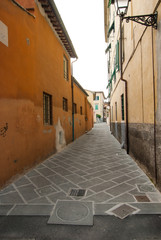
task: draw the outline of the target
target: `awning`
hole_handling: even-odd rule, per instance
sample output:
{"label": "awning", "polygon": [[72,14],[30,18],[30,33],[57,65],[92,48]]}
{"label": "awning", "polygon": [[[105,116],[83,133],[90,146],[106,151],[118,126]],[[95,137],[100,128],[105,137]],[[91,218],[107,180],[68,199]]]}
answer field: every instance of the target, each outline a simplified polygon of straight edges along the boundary
{"label": "awning", "polygon": [[106,54],[111,48],[111,43],[110,43],[105,51]]}
{"label": "awning", "polygon": [[110,27],[108,31],[107,37],[108,36],[109,37],[111,32],[113,32],[111,31],[115,29],[115,25],[114,20]]}

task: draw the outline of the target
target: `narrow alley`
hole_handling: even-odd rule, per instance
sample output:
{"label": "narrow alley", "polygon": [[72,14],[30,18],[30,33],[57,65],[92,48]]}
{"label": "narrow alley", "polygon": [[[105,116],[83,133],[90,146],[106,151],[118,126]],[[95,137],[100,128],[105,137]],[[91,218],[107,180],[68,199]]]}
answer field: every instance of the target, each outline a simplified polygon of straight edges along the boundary
{"label": "narrow alley", "polygon": [[[50,157],[35,168],[31,170],[8,186],[0,191],[0,216],[48,216],[48,224],[86,225],[93,226],[93,216],[102,215],[112,215],[123,219],[132,214],[161,214],[161,195],[150,180],[129,155],[127,155],[125,150],[121,149],[120,145],[117,141],[111,134],[109,128],[105,123],[96,124],[93,129],[75,141],[64,148],[64,150]],[[74,206],[77,216],[73,215],[72,210]]]}

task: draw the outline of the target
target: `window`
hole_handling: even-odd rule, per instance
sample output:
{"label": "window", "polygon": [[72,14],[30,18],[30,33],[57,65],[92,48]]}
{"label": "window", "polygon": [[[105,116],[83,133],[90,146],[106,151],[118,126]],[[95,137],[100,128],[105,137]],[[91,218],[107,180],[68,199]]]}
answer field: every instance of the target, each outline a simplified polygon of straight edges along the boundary
{"label": "window", "polygon": [[68,100],[65,98],[63,98],[63,109],[64,111],[68,111]]}
{"label": "window", "polygon": [[115,102],[115,119],[117,122],[117,102]]}
{"label": "window", "polygon": [[64,56],[63,60],[64,72],[64,79],[68,80],[68,61],[66,57]]}
{"label": "window", "polygon": [[73,103],[73,106],[74,114],[78,113],[77,112],[77,104]]}
{"label": "window", "polygon": [[43,93],[43,117],[44,125],[52,125],[52,96],[44,92]]}
{"label": "window", "polygon": [[95,110],[98,110],[98,104],[95,104]]}
{"label": "window", "polygon": [[82,115],[83,114],[82,105],[80,108],[80,114]]}
{"label": "window", "polygon": [[111,118],[113,122],[113,107],[112,105],[112,109]]}
{"label": "window", "polygon": [[99,100],[99,96],[96,96],[95,100]]}
{"label": "window", "polygon": [[122,94],[121,97],[121,113],[122,119],[124,122],[124,94]]}

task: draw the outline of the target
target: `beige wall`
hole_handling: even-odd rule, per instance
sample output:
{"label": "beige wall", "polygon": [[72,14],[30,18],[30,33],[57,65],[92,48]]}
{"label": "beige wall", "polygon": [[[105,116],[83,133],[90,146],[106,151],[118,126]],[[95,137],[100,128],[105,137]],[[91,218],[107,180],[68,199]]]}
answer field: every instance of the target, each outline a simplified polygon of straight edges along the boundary
{"label": "beige wall", "polygon": [[[161,4],[159,0],[144,1],[134,0],[130,2],[127,16],[141,15],[146,14],[153,14],[157,9],[158,15],[158,26],[157,30],[151,27],[147,27],[131,21],[128,23],[124,20],[122,25],[124,30],[123,41],[123,54],[124,58],[123,65],[123,77],[127,82],[128,121],[121,121],[121,94],[125,94],[125,82],[121,81],[120,76],[120,70],[116,74],[116,81],[112,80],[112,89],[110,98],[111,104],[111,130],[114,135],[121,143],[124,142],[129,143],[129,153],[141,163],[147,170],[153,179],[161,189],[161,118],[161,57]],[[119,17],[115,16],[115,31],[111,33],[108,39],[108,44],[111,43],[110,56],[110,74],[113,73],[114,68],[115,48],[116,43],[120,38],[119,21]],[[110,27],[113,20],[114,6],[111,5],[110,10],[111,14],[108,16],[110,20]],[[115,103],[117,102],[117,122],[116,120]],[[126,134],[128,128],[128,137],[129,141],[127,141]],[[126,100],[124,103],[126,112]]]}

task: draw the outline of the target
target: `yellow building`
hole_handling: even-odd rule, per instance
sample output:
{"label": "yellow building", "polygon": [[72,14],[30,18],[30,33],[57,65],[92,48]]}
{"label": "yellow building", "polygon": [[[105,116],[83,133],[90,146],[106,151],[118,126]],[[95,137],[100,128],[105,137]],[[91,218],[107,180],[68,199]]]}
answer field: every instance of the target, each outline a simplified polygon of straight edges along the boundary
{"label": "yellow building", "polygon": [[[128,10],[126,16],[131,16],[153,14],[157,11],[158,12],[157,29],[139,24],[130,20],[128,24],[124,18],[120,28],[120,18],[116,13],[115,8],[112,0],[104,0],[105,32],[105,40],[107,43],[107,47],[106,51],[108,62],[108,85],[110,101],[110,124],[112,133],[127,150],[127,152],[135,158],[146,169],[150,176],[161,190],[161,105],[160,101],[161,95],[161,59],[160,55],[161,51],[161,4],[159,0],[148,1],[146,0],[130,0]],[[122,60],[120,56],[120,29],[122,30]],[[121,74],[121,66],[122,68],[122,77]]]}
{"label": "yellow building", "polygon": [[86,91],[88,94],[88,100],[91,104],[93,107],[93,116],[95,124],[97,122],[103,122],[104,114],[104,101],[105,99],[104,92],[100,91],[95,91],[97,92],[93,91],[87,90]]}

